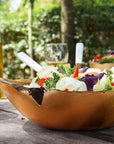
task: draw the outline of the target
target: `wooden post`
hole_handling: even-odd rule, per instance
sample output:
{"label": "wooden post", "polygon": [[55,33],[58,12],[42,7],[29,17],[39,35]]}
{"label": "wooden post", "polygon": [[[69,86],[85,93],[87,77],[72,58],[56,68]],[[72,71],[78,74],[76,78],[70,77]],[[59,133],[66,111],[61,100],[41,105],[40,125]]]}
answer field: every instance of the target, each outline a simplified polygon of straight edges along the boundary
{"label": "wooden post", "polygon": [[[32,0],[28,0],[28,38],[29,50],[29,54],[32,59],[34,59],[34,56],[32,44],[32,14],[33,4],[33,0],[31,1]],[[33,79],[34,76],[34,72],[32,68],[31,70],[31,76]]]}

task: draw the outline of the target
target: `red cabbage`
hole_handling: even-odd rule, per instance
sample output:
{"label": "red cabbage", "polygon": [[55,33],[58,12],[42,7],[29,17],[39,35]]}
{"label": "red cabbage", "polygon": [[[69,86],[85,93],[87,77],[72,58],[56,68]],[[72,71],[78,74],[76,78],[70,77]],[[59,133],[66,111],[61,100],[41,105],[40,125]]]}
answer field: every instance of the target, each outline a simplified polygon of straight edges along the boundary
{"label": "red cabbage", "polygon": [[87,71],[86,70],[89,68],[87,67],[82,68],[84,69],[79,70],[79,73],[83,73]]}
{"label": "red cabbage", "polygon": [[112,51],[109,51],[108,54],[114,54],[114,53],[113,49]]}
{"label": "red cabbage", "polygon": [[80,80],[85,82],[88,90],[91,91],[93,91],[93,87],[96,83],[97,85],[98,79],[100,80],[102,78],[105,73],[101,73],[95,76],[93,75],[87,75],[89,74],[85,75],[86,76],[80,79]]}

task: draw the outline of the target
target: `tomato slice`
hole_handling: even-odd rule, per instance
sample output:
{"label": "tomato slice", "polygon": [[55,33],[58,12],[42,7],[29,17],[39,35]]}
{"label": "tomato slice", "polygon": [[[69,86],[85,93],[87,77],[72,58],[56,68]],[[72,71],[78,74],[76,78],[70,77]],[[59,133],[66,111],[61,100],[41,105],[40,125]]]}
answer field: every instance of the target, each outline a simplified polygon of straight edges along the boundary
{"label": "tomato slice", "polygon": [[114,83],[111,83],[111,86],[114,86]]}
{"label": "tomato slice", "polygon": [[45,78],[43,78],[38,81],[38,85],[43,86],[43,85],[46,79],[47,80],[51,78],[47,77]]}

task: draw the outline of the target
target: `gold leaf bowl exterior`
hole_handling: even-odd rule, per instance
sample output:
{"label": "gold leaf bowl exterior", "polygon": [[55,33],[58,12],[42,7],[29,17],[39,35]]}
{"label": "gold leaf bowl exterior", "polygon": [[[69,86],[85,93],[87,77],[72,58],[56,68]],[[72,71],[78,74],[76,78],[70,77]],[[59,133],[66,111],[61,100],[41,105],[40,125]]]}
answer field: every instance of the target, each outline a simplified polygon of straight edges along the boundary
{"label": "gold leaf bowl exterior", "polygon": [[106,128],[114,126],[114,91],[102,92],[69,92],[56,90],[52,89],[50,90],[46,90],[44,93],[43,101],[41,106],[37,104],[37,102],[30,96],[26,94],[21,93],[11,86],[7,84],[0,82],[0,87],[9,100],[14,106],[14,107],[29,119],[34,122],[41,126],[52,129],[61,130],[86,130],[99,129]]}

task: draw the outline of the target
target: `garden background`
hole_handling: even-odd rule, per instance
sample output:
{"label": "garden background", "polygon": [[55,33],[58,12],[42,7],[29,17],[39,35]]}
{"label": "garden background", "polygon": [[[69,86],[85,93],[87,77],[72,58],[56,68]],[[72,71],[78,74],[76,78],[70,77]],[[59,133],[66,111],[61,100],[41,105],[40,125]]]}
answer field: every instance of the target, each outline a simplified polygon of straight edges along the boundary
{"label": "garden background", "polygon": [[[107,51],[111,49],[114,50],[114,0],[73,0],[74,23],[75,25],[75,35],[74,37],[76,42],[84,42],[84,49],[83,66],[88,66],[88,62],[94,58],[99,52],[102,56],[107,54]],[[3,65],[4,69],[3,78],[18,79],[22,77],[25,78],[30,78],[30,69],[16,57],[16,54],[21,51],[23,51],[28,54],[29,53],[28,44],[28,4],[27,0],[22,1],[18,8],[14,11],[11,7],[11,0],[0,0],[0,30],[2,35],[3,45]],[[32,43],[34,54],[34,60],[41,64],[45,61],[45,54],[44,54],[46,47],[46,43],[61,43],[61,30],[60,26],[61,22],[61,0],[35,0],[34,2],[32,28]]]}

